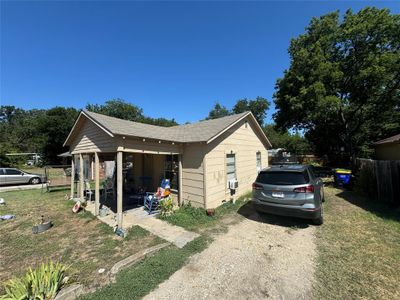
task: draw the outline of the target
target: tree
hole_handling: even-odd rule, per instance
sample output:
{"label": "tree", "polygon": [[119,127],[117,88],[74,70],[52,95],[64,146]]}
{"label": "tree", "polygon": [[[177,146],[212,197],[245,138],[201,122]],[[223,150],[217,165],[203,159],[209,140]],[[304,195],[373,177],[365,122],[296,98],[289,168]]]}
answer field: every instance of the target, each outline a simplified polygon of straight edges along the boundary
{"label": "tree", "polygon": [[86,109],[90,111],[110,116],[122,119],[138,122],[167,127],[172,126],[179,125],[174,119],[170,120],[165,118],[155,118],[147,117],[143,115],[143,110],[137,106],[127,102],[125,100],[117,98],[117,99],[110,100],[106,101],[104,105],[92,104],[87,104]]}
{"label": "tree", "polygon": [[305,137],[296,132],[295,134],[291,134],[287,131],[281,131],[276,129],[274,124],[268,124],[263,127],[263,129],[266,135],[272,144],[273,148],[283,148],[290,152],[295,154],[299,154],[303,155],[312,152],[312,149],[309,143],[305,138]]}
{"label": "tree", "polygon": [[235,114],[238,114],[247,111],[251,111],[254,116],[260,125],[261,127],[264,123],[264,120],[266,116],[266,113],[269,107],[270,103],[267,99],[258,96],[255,100],[249,100],[246,98],[238,100],[233,109],[232,109]]}
{"label": "tree", "polygon": [[118,118],[133,121],[140,121],[143,117],[143,110],[135,105],[129,103],[122,99],[116,98],[118,99],[114,99],[106,101],[104,105],[92,104],[87,104],[86,109],[93,112],[102,114]]}
{"label": "tree", "polygon": [[208,117],[205,119],[215,119],[230,115],[231,113],[226,107],[221,105],[217,102],[214,106],[214,108],[210,111]]}
{"label": "tree", "polygon": [[289,69],[284,72],[284,77],[277,80],[274,101],[277,108],[274,119],[280,129],[295,128],[305,130],[305,135],[315,146],[318,154],[338,155],[342,150],[353,159],[358,155],[370,155],[372,141],[397,133],[400,129],[400,15],[392,15],[388,9],[366,8],[355,14],[349,9],[341,21],[339,12],[330,13],[319,18],[313,18],[305,33],[292,40],[289,49],[291,61]]}

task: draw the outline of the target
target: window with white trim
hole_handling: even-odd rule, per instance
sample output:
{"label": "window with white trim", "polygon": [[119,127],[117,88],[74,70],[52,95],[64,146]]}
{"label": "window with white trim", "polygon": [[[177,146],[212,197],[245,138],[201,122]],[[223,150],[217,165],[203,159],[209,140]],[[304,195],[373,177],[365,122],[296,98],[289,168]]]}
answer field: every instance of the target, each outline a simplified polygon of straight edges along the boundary
{"label": "window with white trim", "polygon": [[257,152],[256,153],[256,168],[257,172],[260,172],[262,169],[261,153],[260,151],[259,151]]}
{"label": "window with white trim", "polygon": [[236,179],[236,171],[235,158],[235,154],[227,154],[226,157],[226,170],[227,180],[228,182],[233,179]]}

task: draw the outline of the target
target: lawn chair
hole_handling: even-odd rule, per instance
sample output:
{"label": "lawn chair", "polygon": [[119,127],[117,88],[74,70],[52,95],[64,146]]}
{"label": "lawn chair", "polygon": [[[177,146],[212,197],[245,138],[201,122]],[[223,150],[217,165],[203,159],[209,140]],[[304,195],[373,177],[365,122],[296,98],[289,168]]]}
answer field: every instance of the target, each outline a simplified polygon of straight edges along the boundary
{"label": "lawn chair", "polygon": [[147,192],[144,201],[144,209],[150,214],[158,212],[160,208],[160,203],[166,198],[170,196],[170,183],[169,179],[163,179],[161,185],[162,186],[158,188],[156,193],[151,193]]}
{"label": "lawn chair", "polygon": [[86,179],[84,183],[85,185],[85,191],[84,189],[86,199],[90,201],[92,201],[92,196],[94,195],[94,191],[91,189],[90,182],[87,180]]}

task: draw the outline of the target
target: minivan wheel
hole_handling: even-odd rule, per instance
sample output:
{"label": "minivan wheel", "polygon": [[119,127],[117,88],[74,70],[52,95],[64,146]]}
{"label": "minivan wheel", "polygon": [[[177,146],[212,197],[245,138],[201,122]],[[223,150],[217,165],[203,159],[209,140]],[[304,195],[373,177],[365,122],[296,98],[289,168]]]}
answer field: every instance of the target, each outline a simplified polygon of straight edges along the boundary
{"label": "minivan wheel", "polygon": [[39,184],[40,183],[40,179],[38,178],[33,178],[29,181],[31,185],[32,184]]}
{"label": "minivan wheel", "polygon": [[314,225],[322,225],[324,221],[323,216],[323,207],[321,204],[320,216],[317,218],[312,220]]}

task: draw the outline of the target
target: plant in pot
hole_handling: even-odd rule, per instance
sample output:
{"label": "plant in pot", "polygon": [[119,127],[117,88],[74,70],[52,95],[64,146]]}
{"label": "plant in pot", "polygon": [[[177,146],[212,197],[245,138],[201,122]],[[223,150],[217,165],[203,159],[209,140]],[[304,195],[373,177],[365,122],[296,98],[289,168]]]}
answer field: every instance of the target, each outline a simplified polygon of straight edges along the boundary
{"label": "plant in pot", "polygon": [[47,230],[52,227],[52,221],[47,218],[46,218],[42,215],[38,223],[33,226],[32,230],[35,234],[43,232]]}

